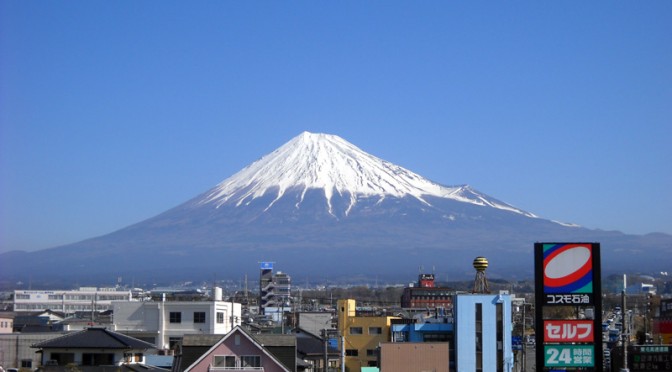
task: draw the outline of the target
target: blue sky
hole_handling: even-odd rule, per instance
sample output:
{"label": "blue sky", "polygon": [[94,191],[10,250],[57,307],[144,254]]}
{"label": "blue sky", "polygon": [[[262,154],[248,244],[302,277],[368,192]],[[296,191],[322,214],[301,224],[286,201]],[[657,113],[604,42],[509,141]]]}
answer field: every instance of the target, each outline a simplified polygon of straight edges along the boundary
{"label": "blue sky", "polygon": [[339,135],[364,150],[445,185],[469,184],[480,191],[546,218],[635,234],[672,231],[672,1],[621,2],[549,2],[343,1],[334,2],[218,1],[84,1],[50,2],[0,0],[0,251],[43,249],[105,234],[153,216],[194,197],[305,130]]}

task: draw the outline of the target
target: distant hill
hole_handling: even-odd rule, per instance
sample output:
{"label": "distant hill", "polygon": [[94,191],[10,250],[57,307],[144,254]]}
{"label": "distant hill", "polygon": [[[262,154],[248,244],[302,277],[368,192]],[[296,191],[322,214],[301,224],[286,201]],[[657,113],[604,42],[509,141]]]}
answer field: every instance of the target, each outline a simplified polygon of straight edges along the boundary
{"label": "distant hill", "polygon": [[474,277],[471,263],[476,256],[485,256],[490,260],[489,277],[531,278],[533,270],[533,243],[539,241],[577,241],[602,243],[603,273],[633,271],[668,271],[672,256],[672,236],[666,234],[628,235],[615,231],[593,230],[543,219],[476,190],[468,185],[444,186],[403,168],[368,154],[337,136],[304,132],[199,196],[154,217],[106,235],[67,245],[33,252],[11,252],[0,254],[0,282],[9,283],[20,281],[44,285],[66,282],[88,285],[114,283],[119,276],[137,283],[164,283],[184,280],[241,279],[245,274],[256,275],[260,261],[275,261],[277,268],[289,273],[297,281],[343,281],[375,278],[405,282],[415,280],[419,267],[432,268],[444,281]]}

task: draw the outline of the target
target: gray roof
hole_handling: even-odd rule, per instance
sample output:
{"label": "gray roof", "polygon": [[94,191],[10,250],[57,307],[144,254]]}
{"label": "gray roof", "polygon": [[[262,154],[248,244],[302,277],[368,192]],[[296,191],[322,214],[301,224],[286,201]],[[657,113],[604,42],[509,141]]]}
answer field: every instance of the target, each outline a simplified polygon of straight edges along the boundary
{"label": "gray roof", "polygon": [[156,348],[155,345],[115,332],[102,328],[88,328],[88,329],[49,340],[32,345],[33,348],[79,348],[98,349],[102,348],[109,349],[151,349]]}
{"label": "gray roof", "polygon": [[182,346],[204,346],[211,347],[224,337],[224,335],[202,334],[184,334],[182,341]]}
{"label": "gray roof", "polygon": [[263,346],[267,347],[278,346],[296,347],[296,336],[292,334],[249,334],[253,338]]}

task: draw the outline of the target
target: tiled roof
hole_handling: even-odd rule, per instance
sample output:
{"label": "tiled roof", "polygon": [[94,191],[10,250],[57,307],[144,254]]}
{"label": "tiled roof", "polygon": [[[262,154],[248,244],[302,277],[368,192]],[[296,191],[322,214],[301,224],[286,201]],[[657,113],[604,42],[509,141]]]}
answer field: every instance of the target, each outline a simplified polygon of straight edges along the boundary
{"label": "tiled roof", "polygon": [[183,336],[182,342],[182,346],[204,346],[211,347],[224,337],[224,335],[200,334],[188,334]]}
{"label": "tiled roof", "polygon": [[152,349],[156,347],[149,343],[115,332],[102,328],[89,328],[82,331],[38,343],[31,347],[35,348],[93,348],[98,349],[102,348],[109,349]]}

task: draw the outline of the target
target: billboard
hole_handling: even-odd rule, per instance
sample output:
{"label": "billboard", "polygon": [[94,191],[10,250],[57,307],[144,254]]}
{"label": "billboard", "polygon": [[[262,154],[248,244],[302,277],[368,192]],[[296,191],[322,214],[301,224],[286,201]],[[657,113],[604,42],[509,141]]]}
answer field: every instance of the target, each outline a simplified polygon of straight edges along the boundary
{"label": "billboard", "polygon": [[[535,278],[535,323],[544,327],[537,332],[536,363],[540,371],[551,371],[568,368],[579,368],[590,371],[601,371],[603,363],[601,341],[601,314],[602,310],[601,287],[600,243],[586,243],[534,243]],[[544,318],[544,310],[562,306],[572,309],[569,313],[574,315],[566,319],[552,318],[553,311],[546,312],[548,318]],[[585,314],[586,319],[579,319],[580,313]]]}
{"label": "billboard", "polygon": [[595,247],[597,243],[537,243],[534,247],[538,246],[536,255],[541,256],[536,259],[541,260],[541,264],[536,267],[536,274],[537,280],[541,280],[543,284],[542,297],[545,305],[594,305],[594,290],[596,279],[596,269],[599,270],[596,263],[597,256]]}

